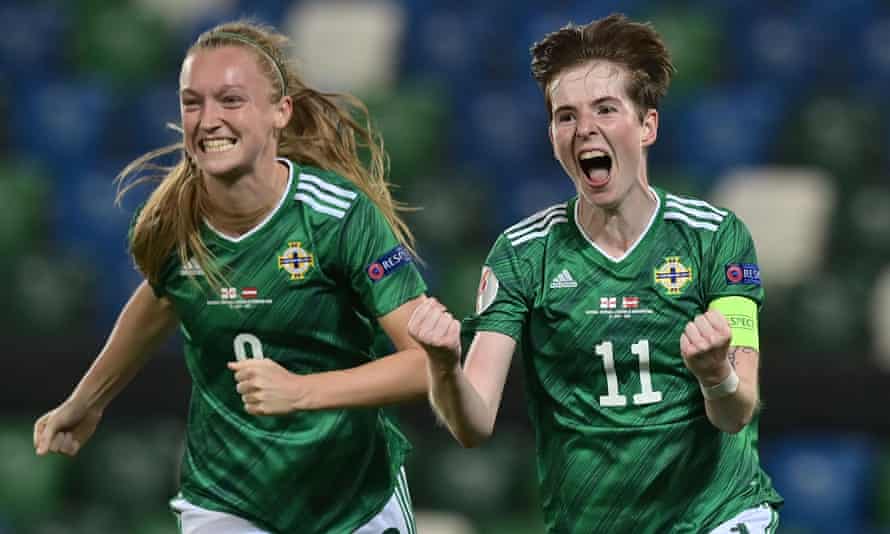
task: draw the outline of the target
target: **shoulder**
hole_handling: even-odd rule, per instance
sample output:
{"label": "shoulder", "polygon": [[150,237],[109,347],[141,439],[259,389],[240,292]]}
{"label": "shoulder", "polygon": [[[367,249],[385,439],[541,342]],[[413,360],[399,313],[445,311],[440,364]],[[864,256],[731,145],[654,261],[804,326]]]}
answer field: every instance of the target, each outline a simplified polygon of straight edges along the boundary
{"label": "shoulder", "polygon": [[701,199],[693,197],[676,195],[671,193],[657,190],[663,204],[662,217],[667,223],[700,233],[716,233],[722,228],[732,225],[736,218],[734,214],[728,209],[715,206]]}
{"label": "shoulder", "polygon": [[293,201],[303,206],[307,213],[321,220],[342,220],[357,206],[367,202],[367,198],[354,183],[339,174],[314,167],[293,165],[294,173],[292,189]]}
{"label": "shoulder", "polygon": [[532,249],[542,244],[550,237],[558,232],[561,227],[569,222],[569,208],[570,202],[562,202],[543,209],[523,219],[504,230],[497,241],[503,246],[509,247],[518,251]]}

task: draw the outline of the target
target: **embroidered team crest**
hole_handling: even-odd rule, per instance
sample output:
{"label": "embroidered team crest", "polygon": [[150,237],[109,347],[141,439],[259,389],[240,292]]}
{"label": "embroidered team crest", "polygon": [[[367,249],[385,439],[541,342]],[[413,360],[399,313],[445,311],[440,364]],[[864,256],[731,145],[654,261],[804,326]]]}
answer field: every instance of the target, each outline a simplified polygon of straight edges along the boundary
{"label": "embroidered team crest", "polygon": [[287,271],[290,275],[290,280],[302,280],[311,267],[314,265],[314,258],[312,254],[303,249],[300,242],[289,242],[288,247],[278,259],[278,267]]}
{"label": "embroidered team crest", "polygon": [[667,291],[667,295],[679,295],[684,290],[685,286],[693,280],[693,273],[692,269],[685,266],[681,263],[679,256],[665,257],[665,263],[658,268],[654,270],[654,282],[664,287]]}

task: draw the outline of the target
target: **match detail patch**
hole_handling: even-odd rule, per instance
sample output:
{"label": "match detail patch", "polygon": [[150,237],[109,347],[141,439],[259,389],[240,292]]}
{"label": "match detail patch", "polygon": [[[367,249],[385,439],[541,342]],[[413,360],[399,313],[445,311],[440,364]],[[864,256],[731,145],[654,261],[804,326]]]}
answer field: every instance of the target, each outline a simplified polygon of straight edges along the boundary
{"label": "match detail patch", "polygon": [[393,272],[413,261],[411,254],[401,243],[389,251],[369,265],[366,270],[369,278],[376,283]]}
{"label": "match detail patch", "polygon": [[726,265],[725,276],[728,284],[739,284],[761,286],[759,265],[751,263],[732,263]]}

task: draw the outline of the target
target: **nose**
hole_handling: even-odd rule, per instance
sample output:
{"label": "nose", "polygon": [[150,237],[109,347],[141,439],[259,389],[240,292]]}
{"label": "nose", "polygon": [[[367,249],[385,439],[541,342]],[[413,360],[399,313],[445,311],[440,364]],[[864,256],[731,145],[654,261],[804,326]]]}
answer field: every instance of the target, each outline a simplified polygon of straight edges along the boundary
{"label": "nose", "polygon": [[599,133],[598,125],[595,119],[592,115],[586,113],[579,116],[577,122],[576,135],[579,137],[589,137]]}
{"label": "nose", "polygon": [[202,130],[211,131],[220,127],[222,123],[222,115],[220,106],[213,102],[208,102],[202,109],[199,118],[199,126]]}

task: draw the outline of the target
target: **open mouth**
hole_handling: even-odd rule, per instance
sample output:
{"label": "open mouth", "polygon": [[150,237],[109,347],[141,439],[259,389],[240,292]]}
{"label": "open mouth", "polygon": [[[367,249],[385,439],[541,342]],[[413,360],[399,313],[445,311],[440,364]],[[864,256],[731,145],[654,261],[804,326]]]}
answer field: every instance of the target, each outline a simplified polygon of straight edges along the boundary
{"label": "open mouth", "polygon": [[594,187],[600,187],[604,185],[609,181],[612,164],[612,158],[608,154],[595,150],[583,152],[579,155],[579,165],[582,171],[587,178],[590,185]]}
{"label": "open mouth", "polygon": [[206,153],[216,153],[228,151],[235,147],[237,140],[233,138],[215,138],[211,139],[205,139],[199,142],[200,148]]}

